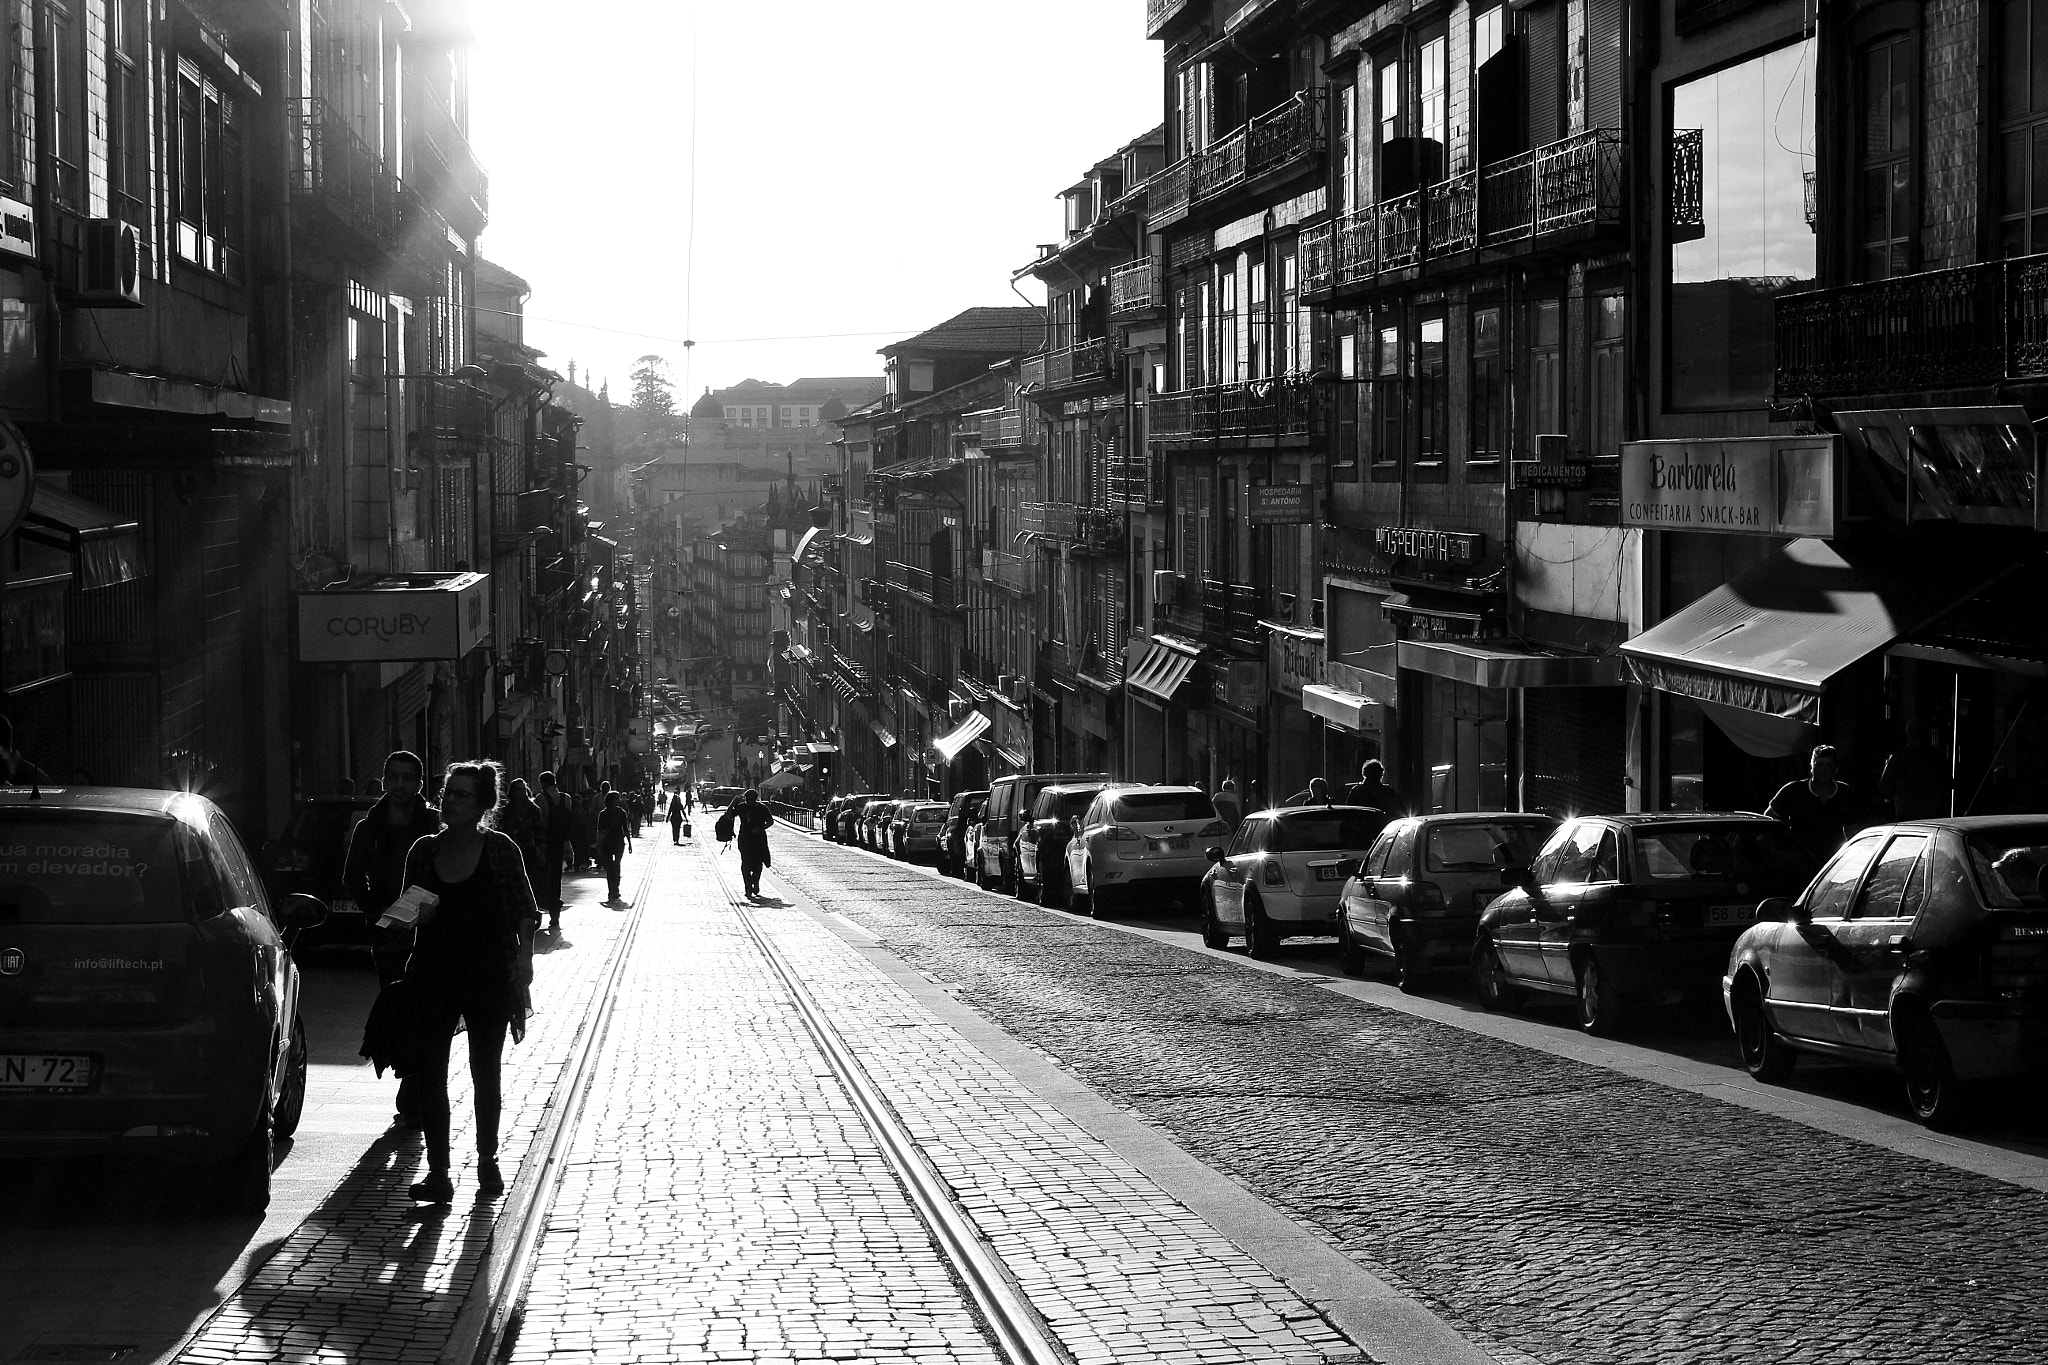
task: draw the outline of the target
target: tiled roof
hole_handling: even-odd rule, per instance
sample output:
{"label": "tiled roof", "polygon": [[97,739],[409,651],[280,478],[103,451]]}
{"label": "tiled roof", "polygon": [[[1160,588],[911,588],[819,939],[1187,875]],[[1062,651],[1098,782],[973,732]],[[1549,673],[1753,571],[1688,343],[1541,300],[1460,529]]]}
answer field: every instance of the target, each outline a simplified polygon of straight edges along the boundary
{"label": "tiled roof", "polygon": [[1028,354],[1040,349],[1044,333],[1044,319],[1039,309],[1027,306],[970,308],[929,330],[879,349],[881,354],[950,352]]}

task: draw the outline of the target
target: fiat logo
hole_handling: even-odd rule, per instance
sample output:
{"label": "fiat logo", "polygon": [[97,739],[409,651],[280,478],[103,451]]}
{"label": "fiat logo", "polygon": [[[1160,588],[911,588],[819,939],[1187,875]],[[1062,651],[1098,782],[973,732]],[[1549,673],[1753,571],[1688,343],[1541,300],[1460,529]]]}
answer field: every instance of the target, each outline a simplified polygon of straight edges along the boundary
{"label": "fiat logo", "polygon": [[21,973],[25,965],[25,953],[17,948],[0,949],[0,975],[13,976]]}

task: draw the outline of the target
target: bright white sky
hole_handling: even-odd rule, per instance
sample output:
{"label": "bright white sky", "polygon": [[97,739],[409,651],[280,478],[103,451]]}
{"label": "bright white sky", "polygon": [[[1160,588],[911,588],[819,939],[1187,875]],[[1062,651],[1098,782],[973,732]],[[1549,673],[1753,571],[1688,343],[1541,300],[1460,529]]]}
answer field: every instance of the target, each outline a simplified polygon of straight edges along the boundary
{"label": "bright white sky", "polygon": [[[682,407],[704,390],[750,377],[783,382],[805,375],[880,374],[876,348],[973,306],[1018,304],[1008,278],[1062,231],[1057,194],[1096,161],[1161,122],[1160,48],[1143,37],[1145,0],[867,0],[584,0],[567,10],[553,0],[482,0],[472,5],[480,42],[473,59],[472,141],[490,176],[491,215],[482,254],[531,282],[526,337],[562,372],[572,359],[626,401],[633,358],[652,351],[671,360]],[[692,25],[696,26],[698,126],[693,284],[688,278]]]}

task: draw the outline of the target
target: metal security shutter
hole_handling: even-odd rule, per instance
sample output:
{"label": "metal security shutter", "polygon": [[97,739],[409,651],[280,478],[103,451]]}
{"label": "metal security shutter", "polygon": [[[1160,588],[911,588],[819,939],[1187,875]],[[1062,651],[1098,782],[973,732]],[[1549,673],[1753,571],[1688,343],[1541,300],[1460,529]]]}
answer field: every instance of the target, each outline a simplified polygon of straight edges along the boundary
{"label": "metal security shutter", "polygon": [[1621,13],[1620,0],[1587,0],[1588,94],[1587,124],[1592,129],[1619,129],[1622,125],[1622,100]]}
{"label": "metal security shutter", "polygon": [[1626,688],[1617,687],[1527,689],[1525,693],[1524,727],[1528,808],[1560,815],[1619,812],[1624,806]]}
{"label": "metal security shutter", "polygon": [[1561,4],[1553,1],[1532,6],[1523,14],[1522,31],[1528,45],[1527,124],[1531,146],[1540,147],[1556,140],[1562,135],[1561,122],[1562,86],[1565,74],[1564,56],[1561,43]]}

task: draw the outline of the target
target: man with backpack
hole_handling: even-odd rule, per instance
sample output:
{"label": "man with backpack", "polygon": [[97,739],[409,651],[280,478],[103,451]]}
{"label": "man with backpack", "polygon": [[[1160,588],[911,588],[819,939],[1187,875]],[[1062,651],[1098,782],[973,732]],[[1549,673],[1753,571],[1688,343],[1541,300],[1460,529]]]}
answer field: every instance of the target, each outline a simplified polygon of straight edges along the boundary
{"label": "man with backpack", "polygon": [[608,886],[608,903],[617,906],[621,901],[621,875],[622,859],[631,842],[631,819],[617,790],[604,793],[604,805],[598,816],[597,845]]}
{"label": "man with backpack", "polygon": [[552,771],[544,771],[539,776],[540,791],[538,801],[543,814],[542,835],[543,840],[542,881],[533,888],[536,900],[549,917],[549,932],[559,933],[562,908],[562,878],[566,848],[574,826],[574,813],[567,795],[560,791],[556,774]]}

